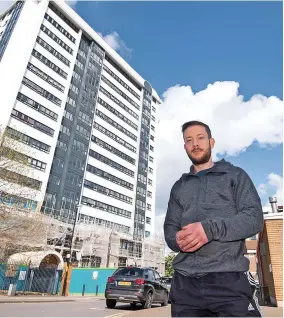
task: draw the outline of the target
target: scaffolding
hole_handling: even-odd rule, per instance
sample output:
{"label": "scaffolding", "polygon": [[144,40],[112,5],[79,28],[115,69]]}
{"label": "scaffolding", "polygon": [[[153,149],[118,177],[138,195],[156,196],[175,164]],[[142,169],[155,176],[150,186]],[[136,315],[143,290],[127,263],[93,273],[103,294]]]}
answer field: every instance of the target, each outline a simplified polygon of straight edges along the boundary
{"label": "scaffolding", "polygon": [[[72,257],[74,266],[83,267],[109,267],[116,268],[120,266],[127,266],[132,265],[144,267],[144,266],[151,267],[157,270],[164,275],[164,253],[165,245],[163,239],[156,237],[148,237],[141,240],[137,240],[133,239],[133,233],[130,232],[126,233],[119,231],[115,223],[112,222],[100,224],[85,224],[79,214],[77,219],[78,221],[75,228],[72,249]],[[46,222],[49,226],[47,242],[49,248],[53,248],[64,256],[69,252],[71,243],[72,230],[74,225],[74,221],[66,213],[59,211],[54,218],[51,212],[46,215]]]}

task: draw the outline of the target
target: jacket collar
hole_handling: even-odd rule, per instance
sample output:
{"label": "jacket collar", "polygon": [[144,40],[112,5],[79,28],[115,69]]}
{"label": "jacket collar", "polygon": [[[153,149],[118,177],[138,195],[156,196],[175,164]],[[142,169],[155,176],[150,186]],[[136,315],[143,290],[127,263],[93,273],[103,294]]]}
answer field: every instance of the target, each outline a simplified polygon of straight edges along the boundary
{"label": "jacket collar", "polygon": [[[224,159],[221,160],[216,162],[215,162],[213,167],[212,167],[210,172],[216,172],[223,173],[227,173],[231,166],[231,164]],[[183,174],[186,176],[196,176],[196,174],[194,172],[194,167],[195,166],[191,165],[189,173]]]}

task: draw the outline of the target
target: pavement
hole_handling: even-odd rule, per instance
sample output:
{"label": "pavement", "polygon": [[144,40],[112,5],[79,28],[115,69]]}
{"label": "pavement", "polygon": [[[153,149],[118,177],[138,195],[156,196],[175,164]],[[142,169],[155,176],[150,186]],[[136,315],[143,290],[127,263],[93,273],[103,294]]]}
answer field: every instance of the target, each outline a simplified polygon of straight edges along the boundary
{"label": "pavement", "polygon": [[[138,304],[136,309],[132,310],[129,304],[119,304],[113,309],[106,308],[104,297],[100,296],[27,296],[0,296],[0,317],[100,317],[109,318],[132,317],[171,317],[171,309],[170,305],[161,308],[160,305],[155,305],[149,310],[142,309]],[[264,306],[262,309],[263,317],[283,317],[283,308]]]}
{"label": "pavement", "polygon": [[56,295],[52,296],[48,295],[40,295],[30,296],[22,295],[12,296],[0,295],[0,304],[3,303],[45,303],[54,302],[52,303],[61,302],[59,303],[66,302],[72,302],[79,301],[83,299],[88,300],[102,300],[106,299],[102,296],[60,296]]}

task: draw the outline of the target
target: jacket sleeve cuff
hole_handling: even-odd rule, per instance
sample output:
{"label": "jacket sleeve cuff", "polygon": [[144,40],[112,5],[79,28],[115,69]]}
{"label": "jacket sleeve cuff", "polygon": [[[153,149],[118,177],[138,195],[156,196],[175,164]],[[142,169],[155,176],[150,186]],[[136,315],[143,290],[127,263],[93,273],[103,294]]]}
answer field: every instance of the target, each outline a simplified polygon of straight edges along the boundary
{"label": "jacket sleeve cuff", "polygon": [[172,250],[175,252],[180,252],[180,249],[176,241],[175,242],[172,247],[174,248]]}
{"label": "jacket sleeve cuff", "polygon": [[176,252],[180,252],[180,250],[175,238],[170,238],[172,239],[168,239],[168,240],[166,239],[168,245],[168,246],[172,251]]}
{"label": "jacket sleeve cuff", "polygon": [[213,240],[214,239],[213,236],[211,225],[210,219],[209,221],[208,219],[206,220],[201,222],[201,224],[203,228],[209,242]]}

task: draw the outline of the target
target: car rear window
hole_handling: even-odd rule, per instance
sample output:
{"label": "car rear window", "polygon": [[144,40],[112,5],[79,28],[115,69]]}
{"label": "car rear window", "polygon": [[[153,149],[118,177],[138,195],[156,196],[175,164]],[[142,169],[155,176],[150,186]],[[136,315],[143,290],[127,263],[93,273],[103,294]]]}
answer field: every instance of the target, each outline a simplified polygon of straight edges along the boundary
{"label": "car rear window", "polygon": [[139,268],[120,268],[122,269],[118,269],[114,274],[116,276],[123,276],[142,277],[143,275],[143,270],[142,270]]}

